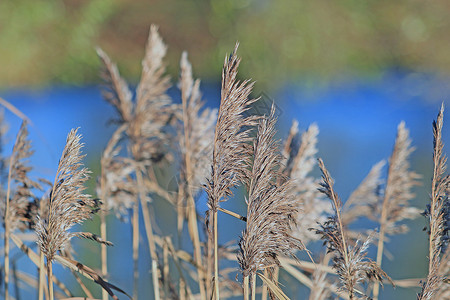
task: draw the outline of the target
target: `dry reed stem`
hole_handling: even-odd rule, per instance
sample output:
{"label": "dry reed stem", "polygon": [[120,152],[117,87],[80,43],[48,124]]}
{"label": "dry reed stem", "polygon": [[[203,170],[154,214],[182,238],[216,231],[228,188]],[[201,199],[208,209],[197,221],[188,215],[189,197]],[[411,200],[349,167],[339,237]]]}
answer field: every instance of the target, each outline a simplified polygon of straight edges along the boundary
{"label": "dry reed stem", "polygon": [[[106,244],[102,244],[100,245],[101,249],[101,267],[102,277],[106,277],[108,273],[107,262],[107,246]],[[100,234],[102,239],[105,240],[107,239],[106,216],[106,211],[101,209],[100,214]],[[102,289],[102,300],[106,300],[108,299],[108,295],[106,291]]]}
{"label": "dry reed stem", "polygon": [[87,266],[84,265],[77,261],[73,260],[69,258],[58,255],[55,255],[54,260],[67,267],[73,270],[78,272],[87,278],[95,282],[103,287],[113,299],[118,300],[117,296],[113,293],[113,289],[127,296],[131,299],[129,295],[121,289],[114,285],[107,282],[93,270]]}
{"label": "dry reed stem", "polygon": [[81,154],[81,149],[84,145],[80,143],[81,135],[76,134],[78,129],[73,129],[68,135],[65,146],[60,160],[49,200],[48,215],[44,217],[40,216],[36,225],[35,230],[38,236],[38,245],[47,258],[47,265],[49,273],[49,282],[50,298],[53,294],[52,288],[53,284],[51,271],[52,267],[51,263],[56,256],[58,251],[64,250],[64,248],[71,238],[75,236],[93,239],[99,242],[107,242],[90,233],[69,232],[69,229],[76,224],[80,224],[85,220],[91,218],[91,215],[98,211],[98,201],[83,193],[85,189],[84,184],[89,178],[89,171],[83,167],[82,160],[85,156]]}
{"label": "dry reed stem", "polygon": [[[36,200],[32,191],[33,188],[41,189],[40,185],[29,178],[28,173],[33,169],[27,164],[34,151],[31,150],[31,143],[28,138],[27,122],[23,121],[14,144],[12,154],[10,158],[7,185],[4,213],[4,224],[5,228],[4,243],[4,249],[5,253],[4,260],[5,276],[4,280],[5,288],[5,299],[9,298],[9,269],[10,233],[19,228],[24,230],[31,226],[33,222],[30,210],[30,200]],[[16,184],[16,188],[13,192],[13,180]]]}
{"label": "dry reed stem", "polygon": [[268,278],[259,272],[257,274],[263,281],[268,287],[270,290],[275,296],[277,298],[281,300],[289,300],[289,299],[284,293],[278,286],[278,285]]}
{"label": "dry reed stem", "polygon": [[338,275],[341,282],[341,286],[348,294],[348,299],[355,299],[360,294],[364,295],[357,288],[358,284],[372,279],[382,283],[382,277],[390,279],[384,271],[374,262],[365,256],[371,240],[370,236],[362,243],[357,239],[355,246],[349,246],[345,233],[341,215],[342,203],[338,196],[335,192],[333,187],[334,183],[322,160],[319,158],[319,166],[322,172],[322,181],[320,191],[326,195],[332,201],[335,215],[330,217],[328,221],[321,225],[322,228],[315,232],[321,235],[327,245],[327,252],[336,254],[333,258],[333,267]]}
{"label": "dry reed stem", "polygon": [[254,161],[248,165],[250,169],[245,180],[248,187],[247,216],[246,227],[239,242],[240,250],[238,254],[238,260],[244,277],[249,277],[253,285],[257,271],[272,267],[280,264],[277,256],[282,255],[295,257],[295,251],[305,249],[303,243],[292,236],[291,227],[294,223],[293,218],[297,212],[296,201],[289,193],[291,181],[280,181],[281,171],[281,157],[279,141],[274,140],[276,119],[273,105],[270,115],[263,118],[259,121],[257,135],[250,153]]}
{"label": "dry reed stem", "polygon": [[[192,68],[187,58],[187,53],[183,52],[180,64],[181,68],[180,83],[181,94],[183,113],[183,134],[180,140],[180,145],[182,149],[182,155],[184,166],[180,169],[184,182],[181,186],[183,198],[186,197],[187,201],[187,212],[189,232],[194,248],[195,258],[198,265],[202,265],[202,259],[199,234],[198,229],[196,207],[194,199],[195,188],[205,183],[199,179],[211,163],[207,158],[212,156],[213,122],[216,114],[215,110],[212,111],[206,110],[199,116],[202,106],[199,88],[200,80],[194,81],[192,75]],[[199,278],[199,288],[202,299],[206,299],[205,281],[209,280],[201,269],[197,269]]]}
{"label": "dry reed stem", "polygon": [[154,293],[155,299],[160,299],[159,282],[159,276],[157,267],[158,257],[156,252],[156,248],[154,239],[152,226],[150,217],[150,213],[148,209],[148,204],[145,187],[143,180],[142,171],[136,165],[136,177],[139,195],[141,201],[141,205],[144,219],[144,223],[148,241],[150,254],[152,261],[152,277],[154,285]]}
{"label": "dry reed stem", "polygon": [[[122,211],[129,206],[130,201],[126,201],[130,197],[115,197],[112,195],[123,194],[127,194],[130,189],[123,181],[127,182],[127,179],[125,174],[127,174],[127,168],[117,160],[116,157],[121,149],[118,145],[126,126],[122,125],[115,131],[102,154],[101,161],[101,165],[100,186],[97,193],[104,202],[107,208],[100,211],[100,229],[101,239],[107,240],[107,231],[106,220],[107,210],[111,208],[115,209],[118,214],[123,214]],[[107,244],[101,244],[101,270],[103,278],[108,275],[107,261]],[[102,300],[108,300],[108,293],[102,288]],[[116,181],[120,181],[121,183],[116,184]]]}
{"label": "dry reed stem", "polygon": [[[150,166],[153,162],[158,162],[166,156],[166,148],[170,141],[170,137],[163,129],[170,121],[174,113],[174,108],[166,92],[170,85],[170,78],[164,75],[165,71],[165,66],[162,61],[166,53],[167,49],[158,33],[157,26],[151,25],[144,57],[142,61],[142,72],[140,81],[136,90],[136,102],[132,103],[132,95],[125,82],[120,76],[115,66],[103,51],[97,51],[104,64],[104,69],[102,73],[105,82],[104,95],[105,99],[115,107],[119,114],[121,124],[125,124],[131,155],[136,164],[141,165],[137,169]],[[134,282],[134,295],[137,295],[139,244],[139,200],[144,201],[143,192],[134,199],[133,210],[133,240]],[[154,250],[151,258],[157,262]],[[150,223],[146,221],[146,228],[151,229]],[[152,236],[152,233],[147,232],[148,237]],[[149,243],[155,242],[149,239]],[[141,180],[142,186],[145,181]]]}
{"label": "dry reed stem", "polygon": [[243,282],[244,296],[244,300],[249,300],[249,294],[250,296],[249,287],[249,275],[245,276],[244,275]]}
{"label": "dry reed stem", "polygon": [[[44,287],[46,287],[45,280],[45,275],[47,271],[45,267],[45,261],[44,256],[41,251],[39,255],[37,254],[23,243],[23,241],[16,235],[13,232],[11,235],[11,239],[22,252],[28,257],[35,266],[39,268],[39,280],[38,284],[39,294],[38,292],[39,298],[43,299]],[[72,296],[66,286],[55,277],[53,277],[54,283],[68,296]],[[43,272],[40,272],[41,268],[41,264]],[[40,284],[42,281],[42,285]]]}
{"label": "dry reed stem", "polygon": [[318,180],[310,175],[316,165],[316,158],[319,129],[316,124],[311,124],[305,132],[300,135],[298,132],[298,123],[294,121],[289,132],[289,135],[285,143],[283,153],[286,162],[282,173],[293,181],[290,192],[297,201],[297,207],[299,211],[296,217],[297,226],[293,233],[295,237],[301,240],[306,244],[311,241],[317,240],[318,236],[311,231],[310,228],[317,228],[317,223],[326,222],[326,216],[332,213],[332,207],[329,201],[317,189]]}
{"label": "dry reed stem", "polygon": [[78,233],[70,233],[68,230],[76,224],[80,224],[98,210],[99,203],[89,195],[82,193],[85,190],[84,183],[88,180],[90,171],[83,167],[81,160],[85,157],[80,153],[83,146],[80,142],[82,136],[77,134],[77,129],[73,129],[68,135],[65,147],[58,165],[57,172],[50,196],[48,216],[44,219],[39,217],[35,229],[38,236],[38,244],[50,262],[58,251],[62,250],[72,237],[81,235]]}
{"label": "dry reed stem", "polygon": [[44,271],[45,267],[45,257],[43,251],[40,251],[39,260],[39,265],[38,263],[39,271],[39,285],[38,298],[39,300],[43,300],[44,298],[45,275]]}
{"label": "dry reed stem", "polygon": [[[448,234],[449,228],[448,221],[450,213],[449,211],[450,205],[449,199],[450,189],[450,177],[445,174],[447,167],[447,158],[443,151],[442,133],[444,106],[443,103],[437,117],[437,120],[433,122],[434,149],[433,154],[433,173],[431,195],[430,203],[427,208],[425,214],[429,219],[429,265],[427,279],[423,284],[422,289],[418,296],[418,299],[435,299],[434,297],[437,293],[439,289],[443,284],[444,274],[440,274],[441,257],[447,249],[448,241],[448,237],[445,239]],[[449,264],[445,260],[443,264]]]}
{"label": "dry reed stem", "polygon": [[214,257],[214,285],[216,299],[219,299],[219,284],[218,259],[217,250],[218,246],[217,241],[217,211],[220,202],[225,201],[232,194],[231,189],[243,181],[245,176],[248,157],[248,153],[249,129],[243,129],[255,125],[256,116],[245,117],[244,114],[255,100],[250,100],[249,96],[252,90],[253,84],[248,79],[242,82],[236,81],[237,71],[240,61],[236,54],[238,43],[236,46],[230,57],[226,57],[222,73],[221,102],[215,131],[213,153],[213,160],[211,170],[211,175],[206,185],[206,189],[208,196],[208,215],[212,220],[212,229],[208,225],[209,238],[212,242]]}
{"label": "dry reed stem", "polygon": [[48,283],[50,296],[49,300],[54,300],[53,280],[52,262],[50,259],[48,262],[47,260],[47,266],[48,272],[47,270],[48,278]]}
{"label": "dry reed stem", "polygon": [[[376,262],[381,268],[383,255],[385,235],[395,232],[396,228],[402,228],[395,223],[406,218],[412,218],[418,215],[419,210],[408,206],[408,202],[415,196],[411,191],[413,186],[418,184],[417,179],[420,178],[418,174],[409,170],[410,166],[408,159],[414,149],[411,145],[411,141],[409,137],[409,132],[406,128],[404,122],[401,122],[398,127],[397,135],[393,151],[389,161],[389,167],[386,186],[384,192],[384,196],[381,208],[379,237],[378,241]],[[379,293],[379,284],[375,281],[373,292],[374,299],[377,300]]]}
{"label": "dry reed stem", "polygon": [[132,229],[132,247],[133,269],[133,298],[138,299],[138,291],[139,283],[138,285],[139,273],[139,198],[136,198],[133,206]]}

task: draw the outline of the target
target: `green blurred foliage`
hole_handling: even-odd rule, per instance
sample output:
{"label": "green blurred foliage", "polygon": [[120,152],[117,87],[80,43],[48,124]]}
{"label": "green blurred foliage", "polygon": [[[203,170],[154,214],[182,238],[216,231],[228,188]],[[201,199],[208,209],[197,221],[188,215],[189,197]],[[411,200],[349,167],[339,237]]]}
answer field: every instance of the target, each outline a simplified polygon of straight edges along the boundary
{"label": "green blurred foliage", "polygon": [[443,0],[428,1],[418,0],[337,0],[333,1],[319,0],[302,1],[288,0],[273,1],[265,0],[153,0],[149,1],[103,0],[2,0],[0,6],[0,86],[6,87],[60,83],[89,83],[97,80],[97,70],[99,63],[94,50],[94,46],[100,46],[117,62],[124,75],[133,81],[139,79],[140,63],[150,24],[158,24],[162,35],[169,47],[169,71],[174,77],[178,76],[178,60],[183,49],[188,51],[197,76],[214,80],[218,79],[225,54],[231,51],[236,41],[241,42],[240,53],[243,57],[242,72],[263,84],[273,86],[290,81],[296,81],[299,77],[324,80],[353,76],[372,76],[388,69],[399,68],[407,70],[446,73],[450,72],[450,17],[450,2]]}

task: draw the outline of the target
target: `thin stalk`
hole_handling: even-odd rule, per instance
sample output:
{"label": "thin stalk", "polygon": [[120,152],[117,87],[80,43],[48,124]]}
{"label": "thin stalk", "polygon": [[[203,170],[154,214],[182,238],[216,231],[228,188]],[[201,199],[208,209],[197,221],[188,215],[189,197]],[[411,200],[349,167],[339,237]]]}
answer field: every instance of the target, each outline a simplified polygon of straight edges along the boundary
{"label": "thin stalk", "polygon": [[71,270],[71,271],[74,276],[76,280],[87,297],[88,298],[95,298],[86,286],[82,281],[80,277],[78,275],[74,270]]}
{"label": "thin stalk", "polygon": [[252,300],[256,300],[256,274],[252,274],[251,279],[252,286],[251,291],[251,298]]}
{"label": "thin stalk", "polygon": [[[160,300],[160,294],[159,287],[159,283],[157,273],[158,275],[158,269],[157,262],[154,260],[152,260],[152,275],[154,290],[155,300]],[[154,275],[155,273],[156,275],[156,276]]]}
{"label": "thin stalk", "polygon": [[[268,298],[268,289],[267,284],[263,283],[262,292],[261,300],[267,300]],[[267,268],[265,269],[264,270],[264,276],[268,278],[269,275],[268,274]]]}
{"label": "thin stalk", "polygon": [[133,238],[132,242],[133,252],[133,271],[134,277],[133,275],[134,280],[133,285],[133,297],[134,299],[138,299],[138,286],[139,272],[138,268],[139,264],[138,265],[139,253],[139,198],[136,198],[134,203],[133,206],[133,217],[132,222]]}
{"label": "thin stalk", "polygon": [[168,255],[169,255],[168,251],[168,247],[167,242],[164,242],[163,247],[163,271],[164,277],[163,275],[164,280],[163,282],[164,292],[164,296],[167,298],[165,299],[169,298],[169,285],[168,287],[169,281],[169,264]]}
{"label": "thin stalk", "polygon": [[[390,181],[392,171],[389,167],[388,176],[388,181],[386,187],[385,195],[383,201],[382,209],[380,219],[380,230],[378,242],[377,247],[377,259],[376,261],[377,265],[381,267],[382,263],[383,254],[384,248],[384,240],[385,236],[386,224],[388,213],[388,202],[391,197],[391,188],[388,188],[391,186]],[[380,286],[377,280],[374,284],[373,293],[373,299],[378,300],[379,294],[379,290]]]}
{"label": "thin stalk", "polygon": [[244,276],[243,282],[244,294],[244,300],[249,300],[249,278],[248,276]]}
{"label": "thin stalk", "polygon": [[[377,248],[377,259],[376,261],[377,265],[381,267],[384,247],[385,228],[386,227],[382,225],[384,224],[386,218],[383,213],[386,211],[384,209],[382,212],[381,221],[384,223],[381,223],[380,227],[380,231]],[[373,293],[373,300],[377,300],[379,296],[379,290],[380,286],[377,280],[374,284]]]}
{"label": "thin stalk", "polygon": [[5,286],[5,299],[8,300],[9,298],[9,252],[10,226],[9,218],[10,210],[10,200],[11,186],[12,168],[14,161],[15,153],[13,153],[10,160],[8,175],[7,188],[6,201],[6,205],[4,219],[5,226],[4,243],[4,248],[5,253],[4,262],[4,268],[5,276],[4,280]]}
{"label": "thin stalk", "polygon": [[155,241],[152,228],[149,209],[148,208],[146,200],[146,193],[144,189],[144,183],[141,171],[139,168],[136,168],[136,177],[139,194],[139,197],[141,201],[141,205],[143,214],[145,229],[150,253],[152,261],[152,275],[154,287],[154,295],[156,300],[160,298],[159,284],[159,280],[157,264],[158,259],[157,257]]}
{"label": "thin stalk", "polygon": [[45,277],[45,269],[44,255],[42,251],[40,251],[39,264],[39,292],[38,294],[39,300],[43,300],[44,298],[44,289],[45,283],[44,285]]}
{"label": "thin stalk", "polygon": [[218,218],[217,210],[215,210],[213,215],[214,221],[214,277],[215,300],[219,300],[220,299],[219,292],[219,282],[218,253],[218,235],[217,216]]}
{"label": "thin stalk", "polygon": [[48,280],[49,292],[50,300],[54,300],[54,296],[53,281],[52,267],[52,263],[51,261],[47,261],[48,275]]}
{"label": "thin stalk", "polygon": [[[197,218],[197,214],[196,212],[194,199],[189,195],[189,200],[190,204],[188,208],[188,227],[194,248],[195,258],[195,263],[199,266],[203,266],[202,259],[200,240],[198,229]],[[201,299],[206,299],[205,280],[205,274],[202,268],[197,268],[199,279],[199,287]]]}
{"label": "thin stalk", "polygon": [[206,271],[207,277],[208,277],[206,281],[206,291],[207,295],[211,295],[213,294],[211,284],[212,284],[211,277],[213,266],[213,253],[212,249],[213,245],[213,240],[210,236],[210,234],[208,230],[207,247],[207,252]]}
{"label": "thin stalk", "polygon": [[[202,266],[202,261],[200,241],[197,225],[197,218],[195,202],[191,194],[190,188],[190,178],[192,178],[191,146],[189,130],[191,127],[191,121],[188,114],[188,97],[182,88],[183,121],[184,140],[186,151],[184,156],[186,169],[185,180],[188,204],[187,210],[188,226],[189,232],[194,248],[194,258],[197,265]],[[201,299],[206,299],[206,294],[204,280],[205,282],[205,275],[201,268],[197,268],[199,288]]]}
{"label": "thin stalk", "polygon": [[[9,243],[9,226],[8,221],[5,221],[5,226],[4,247],[5,254],[4,261],[4,267],[5,277],[4,281],[5,287],[5,299],[8,300],[9,298],[9,248],[10,248]],[[4,215],[7,216],[7,214]]]}
{"label": "thin stalk", "polygon": [[[107,248],[106,244],[101,243],[101,265],[102,277],[108,276],[107,275]],[[106,225],[106,213],[103,209],[100,212],[100,223],[101,221],[100,228],[101,238],[106,241],[107,240]],[[102,300],[108,300],[108,295],[107,291],[102,288]]]}
{"label": "thin stalk", "polygon": [[17,273],[17,267],[15,262],[13,260],[12,265],[12,274],[14,286],[15,292],[15,296],[17,300],[20,300],[21,296],[20,298],[19,280]]}
{"label": "thin stalk", "polygon": [[185,300],[186,298],[186,293],[185,289],[186,287],[184,281],[180,279],[179,291],[180,299],[181,300]]}
{"label": "thin stalk", "polygon": [[[102,243],[101,246],[101,269],[103,277],[107,276],[107,245]],[[101,238],[106,241],[107,239],[106,215],[106,210],[100,210],[100,230]],[[102,167],[101,173],[102,171],[100,186],[101,184],[101,199],[106,201],[106,193],[105,174],[104,165],[102,159]],[[102,288],[102,300],[108,300],[108,295],[107,291]]]}

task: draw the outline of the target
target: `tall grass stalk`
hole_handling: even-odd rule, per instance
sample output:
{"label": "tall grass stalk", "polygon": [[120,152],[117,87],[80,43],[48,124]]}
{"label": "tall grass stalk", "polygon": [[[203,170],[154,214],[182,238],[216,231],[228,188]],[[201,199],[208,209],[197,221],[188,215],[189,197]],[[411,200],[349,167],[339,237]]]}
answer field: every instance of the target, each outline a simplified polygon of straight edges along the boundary
{"label": "tall grass stalk", "polygon": [[[406,204],[414,196],[411,192],[412,187],[417,184],[417,179],[420,177],[415,173],[409,170],[409,165],[408,158],[414,149],[411,145],[411,141],[409,137],[409,131],[406,129],[404,121],[398,127],[397,135],[393,151],[389,161],[387,180],[381,207],[381,213],[379,222],[380,226],[379,233],[376,263],[381,268],[384,249],[385,239],[389,227],[394,228],[395,223],[405,218],[411,218],[411,214],[417,214],[413,208],[409,208]],[[373,298],[377,300],[379,295],[379,283],[375,282],[373,290]]]}
{"label": "tall grass stalk", "polygon": [[[107,246],[106,244],[102,244],[100,245],[101,249],[101,269],[102,275],[103,277],[107,276],[108,272],[107,263],[108,262],[107,255]],[[106,216],[106,211],[102,210],[100,212],[100,231],[101,237],[103,240],[107,240]],[[102,289],[102,300],[107,300],[108,298],[108,294],[106,290]]]}
{"label": "tall grass stalk", "polygon": [[249,129],[243,128],[254,126],[256,118],[255,116],[246,117],[243,115],[256,100],[250,100],[249,96],[252,90],[253,84],[248,80],[242,82],[236,81],[237,71],[240,61],[236,54],[238,43],[234,51],[230,56],[225,58],[224,66],[222,72],[221,102],[218,115],[214,138],[213,159],[211,169],[211,175],[206,186],[206,190],[208,195],[208,215],[211,222],[207,223],[212,227],[208,230],[209,238],[212,242],[213,251],[214,277],[214,290],[215,298],[219,300],[219,272],[218,243],[218,211],[219,203],[227,200],[231,193],[232,188],[244,181],[248,158],[248,153]]}
{"label": "tall grass stalk", "polygon": [[[192,73],[192,68],[187,58],[187,53],[183,52],[180,64],[181,68],[180,82],[181,88],[181,101],[183,112],[183,122],[184,166],[185,172],[184,177],[184,185],[181,186],[182,189],[181,194],[187,199],[187,214],[189,234],[194,248],[194,258],[197,265],[203,266],[200,241],[200,237],[198,231],[197,213],[194,199],[192,195],[193,192],[191,188],[192,184],[191,180],[194,176],[193,167],[191,156],[195,151],[191,146],[191,140],[194,136],[193,130],[195,125],[194,122],[203,120],[196,119],[195,111],[199,109],[200,102],[199,81],[193,82]],[[197,268],[198,280],[200,295],[200,299],[206,299],[206,292],[205,283],[206,279],[202,268]]]}
{"label": "tall grass stalk", "polygon": [[[445,252],[448,251],[448,241],[449,221],[450,212],[449,211],[450,205],[449,201],[450,187],[450,176],[445,174],[447,167],[447,158],[443,151],[444,145],[442,139],[444,105],[443,103],[436,119],[433,123],[434,146],[433,153],[433,173],[431,189],[431,198],[424,215],[428,217],[429,221],[429,249],[428,254],[429,260],[427,277],[418,296],[418,300],[429,299],[435,299],[439,298],[440,289],[445,290],[443,287],[446,274],[442,272],[441,263],[448,272],[450,268],[444,264],[450,264]],[[444,294],[440,294],[442,298]]]}
{"label": "tall grass stalk", "polygon": [[10,160],[7,184],[6,202],[6,206],[4,216],[4,226],[5,230],[4,237],[4,249],[5,253],[4,260],[4,277],[5,299],[8,300],[9,298],[9,254],[10,248],[9,244],[10,234],[10,205],[11,183],[12,169],[14,162],[15,154],[14,150]]}

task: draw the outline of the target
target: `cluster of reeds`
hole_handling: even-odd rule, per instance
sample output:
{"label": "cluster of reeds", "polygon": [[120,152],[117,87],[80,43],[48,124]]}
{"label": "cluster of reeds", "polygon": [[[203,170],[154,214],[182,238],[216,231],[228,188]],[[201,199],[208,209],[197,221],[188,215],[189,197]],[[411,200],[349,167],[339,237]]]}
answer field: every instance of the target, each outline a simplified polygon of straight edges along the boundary
{"label": "cluster of reeds", "polygon": [[[377,163],[345,202],[341,201],[334,187],[334,182],[323,161],[317,158],[318,125],[313,124],[301,135],[295,120],[284,141],[276,139],[275,105],[265,114],[250,114],[252,105],[260,99],[251,98],[253,83],[249,80],[238,81],[238,69],[241,59],[237,56],[238,44],[225,61],[222,73],[221,97],[219,110],[204,108],[199,80],[195,80],[186,53],[181,56],[178,100],[168,96],[171,80],[165,73],[164,59],[167,49],[156,27],[152,25],[142,63],[142,76],[134,92],[121,76],[117,67],[103,50],[97,49],[102,65],[101,73],[103,98],[116,109],[115,130],[103,151],[95,198],[84,192],[91,173],[83,164],[81,137],[74,128],[69,134],[53,182],[31,179],[29,161],[32,152],[25,121],[20,129],[10,157],[1,160],[8,163],[6,189],[1,189],[4,235],[4,296],[11,299],[10,240],[30,258],[40,272],[35,284],[39,299],[75,298],[71,291],[53,273],[52,263],[57,262],[72,270],[86,297],[93,298],[102,290],[102,299],[117,298],[114,292],[126,293],[103,278],[115,278],[108,271],[108,262],[120,258],[108,257],[107,215],[113,212],[120,221],[131,222],[134,284],[132,299],[215,299],[235,297],[288,299],[289,290],[279,284],[279,272],[285,272],[308,290],[302,298],[315,299],[341,298],[352,299],[380,298],[380,285],[388,284],[421,288],[417,299],[447,299],[450,292],[449,279],[450,265],[448,252],[450,215],[449,186],[442,140],[443,106],[434,125],[434,168],[430,203],[423,214],[429,219],[429,273],[423,280],[393,280],[383,270],[384,245],[388,242],[387,238],[409,230],[403,220],[420,216],[420,210],[411,206],[412,190],[419,182],[420,176],[410,169],[409,156],[413,150],[408,130],[403,122],[399,125],[393,151],[387,163],[386,177],[382,172],[386,162]],[[76,261],[71,250],[72,237],[88,238],[100,243],[99,255],[101,264],[91,268]],[[219,232],[230,225],[219,222],[219,214],[229,214],[244,229],[238,242],[219,243]],[[172,207],[177,226],[176,235],[165,229],[163,221],[154,211],[161,200]],[[100,215],[100,234],[73,231],[73,227],[96,215]],[[144,263],[151,276],[152,295],[138,294],[140,279],[139,268]],[[224,201],[237,201],[247,208],[243,216],[222,207]],[[379,225],[375,228],[359,231],[351,224],[360,219],[369,219]],[[138,256],[142,238],[148,244],[150,263]],[[84,284],[78,273],[101,285],[96,292]],[[18,288],[27,277],[14,271],[14,288]],[[197,202],[206,198],[208,209],[206,215],[198,211]],[[17,231],[37,233],[29,240]],[[314,178],[313,171],[318,166],[323,178]],[[307,249],[316,249],[321,238],[324,246],[315,252]],[[375,251],[377,257],[369,258],[368,249]],[[239,283],[233,279],[233,273],[243,281]],[[29,246],[38,243],[37,253]],[[138,228],[142,216],[145,228]],[[189,235],[188,242],[182,240],[183,235]],[[174,175],[167,176],[169,168]]]}

